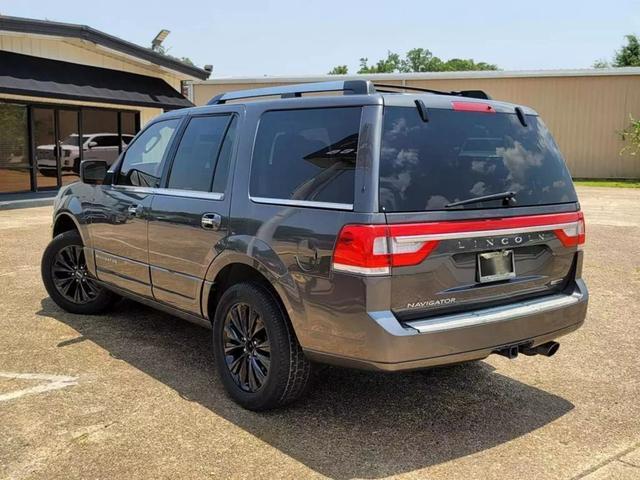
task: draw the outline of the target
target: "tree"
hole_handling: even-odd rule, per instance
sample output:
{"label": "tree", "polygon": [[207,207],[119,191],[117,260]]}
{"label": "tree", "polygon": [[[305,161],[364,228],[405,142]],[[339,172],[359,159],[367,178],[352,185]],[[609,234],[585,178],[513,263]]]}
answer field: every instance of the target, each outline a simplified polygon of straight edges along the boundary
{"label": "tree", "polygon": [[194,62],[188,57],[180,57],[180,61],[181,61],[186,64],[194,67],[196,66]]}
{"label": "tree", "polygon": [[338,65],[328,72],[329,75],[344,75],[348,74],[348,69],[347,65]]}
{"label": "tree", "polygon": [[623,130],[619,133],[623,141],[629,143],[621,150],[620,155],[626,152],[635,157],[640,151],[640,120],[635,119],[630,113],[630,122],[628,126]]}
{"label": "tree", "polygon": [[367,73],[391,73],[399,71],[401,63],[400,55],[387,51],[387,58],[379,60],[375,65],[368,66],[368,58],[360,58],[360,68],[358,73],[362,74]]}
{"label": "tree", "polygon": [[593,68],[607,68],[611,66],[616,67],[640,66],[640,41],[637,35],[633,34],[625,35],[626,43],[620,49],[615,52],[613,59],[611,63],[604,59],[598,59],[593,64]]}
{"label": "tree", "polygon": [[615,53],[613,66],[617,67],[640,66],[640,41],[636,35],[631,34],[625,36],[627,44],[622,46],[622,48]]}
{"label": "tree", "polygon": [[158,45],[153,51],[160,54],[172,59],[180,61],[186,64],[191,66],[196,67],[195,63],[188,57],[177,57],[173,56],[168,53],[170,49],[166,48],[162,45]]}
{"label": "tree", "polygon": [[480,62],[476,63],[473,59],[461,59],[455,58],[451,59],[444,63],[444,71],[467,71],[490,70],[496,70],[499,68],[493,64],[489,64],[485,62]]}
{"label": "tree", "polygon": [[592,67],[596,69],[607,68],[611,67],[610,66],[609,62],[607,60],[603,59],[598,59],[593,63]]}
{"label": "tree", "polygon": [[[476,62],[472,59],[463,59],[455,58],[444,61],[438,57],[434,56],[430,50],[422,48],[416,48],[409,50],[403,58],[399,54],[389,51],[387,53],[387,57],[377,61],[374,65],[369,65],[368,58],[361,58],[360,63],[359,74],[375,73],[399,73],[422,72],[458,71],[481,70],[498,70],[497,65],[484,62]],[[344,67],[346,74],[346,66],[340,66],[335,68],[329,73],[334,74],[342,73],[341,67]]]}
{"label": "tree", "polygon": [[416,48],[408,51],[401,63],[401,72],[417,72],[440,71],[444,69],[442,60],[437,57],[434,57],[430,50],[421,48]]}

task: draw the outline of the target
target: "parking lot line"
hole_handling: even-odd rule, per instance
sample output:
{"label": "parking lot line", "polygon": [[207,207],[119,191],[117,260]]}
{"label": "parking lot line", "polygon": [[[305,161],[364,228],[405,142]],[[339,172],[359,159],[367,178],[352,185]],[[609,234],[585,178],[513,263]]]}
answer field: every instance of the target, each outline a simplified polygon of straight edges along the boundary
{"label": "parking lot line", "polygon": [[40,383],[34,386],[25,389],[17,390],[0,395],[0,402],[9,401],[28,395],[47,392],[60,389],[77,384],[78,377],[30,373],[0,372],[0,377],[18,380],[30,380],[43,381],[47,383]]}

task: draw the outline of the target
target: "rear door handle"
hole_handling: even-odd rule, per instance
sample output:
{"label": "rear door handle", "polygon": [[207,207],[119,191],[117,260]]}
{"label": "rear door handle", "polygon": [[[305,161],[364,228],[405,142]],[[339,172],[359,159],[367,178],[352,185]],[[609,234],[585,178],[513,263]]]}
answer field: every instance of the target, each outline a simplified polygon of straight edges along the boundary
{"label": "rear door handle", "polygon": [[220,215],[215,213],[206,213],[202,215],[201,224],[202,228],[210,230],[218,230],[221,225],[222,219]]}

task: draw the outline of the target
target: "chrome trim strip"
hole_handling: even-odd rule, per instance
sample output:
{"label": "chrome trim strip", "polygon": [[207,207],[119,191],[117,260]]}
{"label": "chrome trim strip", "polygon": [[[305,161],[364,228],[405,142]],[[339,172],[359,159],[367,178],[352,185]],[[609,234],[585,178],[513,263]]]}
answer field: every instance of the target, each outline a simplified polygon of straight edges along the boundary
{"label": "chrome trim strip", "polygon": [[263,197],[259,197],[249,196],[250,200],[256,203],[264,204],[283,205],[288,206],[311,207],[338,210],[345,210],[349,211],[353,210],[353,204],[336,203],[328,202],[323,202],[303,200],[279,199]]}
{"label": "chrome trim strip", "polygon": [[175,189],[155,187],[142,187],[122,185],[112,185],[113,188],[132,192],[168,196],[202,199],[207,200],[224,200],[224,193],[195,191],[191,190]]}
{"label": "chrome trim strip", "polygon": [[218,201],[224,199],[224,193],[208,192],[196,191],[176,189],[164,189],[158,188],[155,193],[156,195],[169,196],[191,198],[207,200],[214,200]]}
{"label": "chrome trim strip", "polygon": [[[102,273],[110,275],[132,282],[148,287],[151,285],[140,280],[118,272],[108,269],[100,267],[96,267],[96,273]],[[104,281],[99,275],[97,275],[98,279]]]}
{"label": "chrome trim strip", "polygon": [[154,284],[152,287],[154,291],[154,295],[155,294],[155,290],[159,290],[162,292],[182,298],[189,301],[194,302],[196,299],[184,294],[167,289]]}
{"label": "chrome trim strip", "polygon": [[[186,280],[189,280],[195,282],[200,282],[204,279],[199,278],[199,277],[187,274],[172,270],[166,268],[153,265],[149,265],[149,268],[152,270],[182,277]],[[153,252],[156,253],[158,252]]]}
{"label": "chrome trim strip", "polygon": [[456,329],[484,325],[513,319],[519,317],[537,314],[577,304],[583,299],[584,294],[578,290],[570,294],[556,294],[541,298],[518,302],[508,305],[455,314],[446,315],[423,320],[405,322],[405,325],[415,329],[422,333],[436,333]]}
{"label": "chrome trim strip", "polygon": [[460,232],[437,234],[431,234],[408,236],[402,236],[392,237],[397,244],[425,241],[431,241],[455,239],[508,235],[522,233],[540,232],[552,230],[571,228],[575,227],[578,222],[568,222],[570,223],[541,225],[526,227],[504,229],[484,230],[479,230],[467,232]]}
{"label": "chrome trim strip", "polygon": [[157,189],[156,187],[141,187],[137,186],[119,185],[112,185],[112,188],[119,190],[129,191],[139,193],[154,194]]}
{"label": "chrome trim strip", "polygon": [[117,255],[98,249],[94,249],[95,259],[96,261],[101,260],[109,264],[113,264],[113,261],[122,261],[125,265],[127,263],[140,266],[144,268],[148,268],[149,264],[135,260]]}

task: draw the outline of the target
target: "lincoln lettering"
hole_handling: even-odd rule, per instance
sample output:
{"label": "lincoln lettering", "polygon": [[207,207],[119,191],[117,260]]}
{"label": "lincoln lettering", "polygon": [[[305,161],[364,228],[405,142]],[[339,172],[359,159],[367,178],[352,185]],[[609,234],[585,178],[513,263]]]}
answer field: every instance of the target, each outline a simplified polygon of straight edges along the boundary
{"label": "lincoln lettering", "polygon": [[536,232],[538,233],[516,235],[512,236],[465,239],[456,240],[456,247],[458,250],[473,249],[479,249],[510,246],[517,246],[546,241],[552,238],[553,234],[549,232]]}

